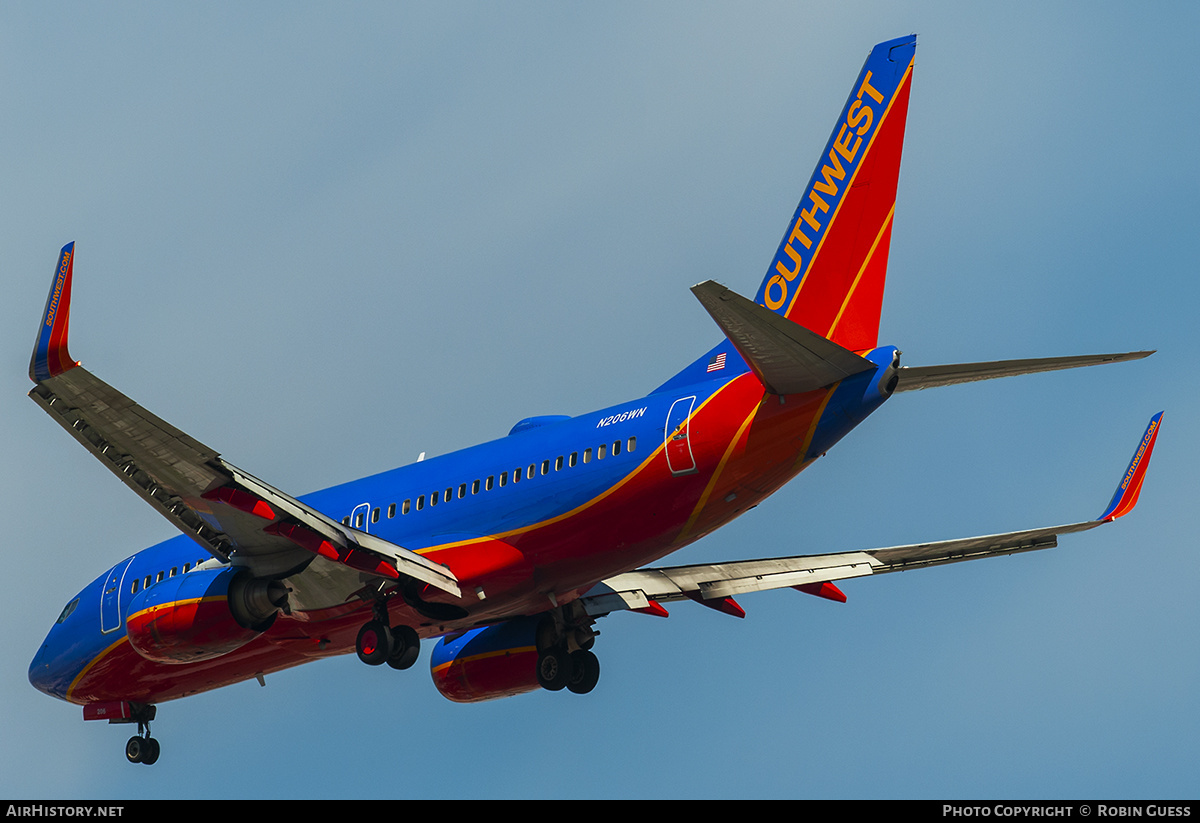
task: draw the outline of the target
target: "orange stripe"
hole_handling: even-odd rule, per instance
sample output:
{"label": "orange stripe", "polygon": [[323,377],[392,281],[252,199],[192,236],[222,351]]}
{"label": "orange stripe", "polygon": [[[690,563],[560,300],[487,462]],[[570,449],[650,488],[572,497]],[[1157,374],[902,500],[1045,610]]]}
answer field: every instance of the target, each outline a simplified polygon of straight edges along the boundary
{"label": "orange stripe", "polygon": [[741,439],[744,433],[757,415],[760,405],[756,404],[736,431],[691,515],[681,531],[677,540],[682,541],[686,539],[712,493],[718,480],[730,458],[737,444]]}
{"label": "orange stripe", "polygon": [[65,698],[70,702],[75,702],[72,697],[80,682],[98,663],[112,652],[123,643],[128,643],[128,636],[122,635],[121,637],[97,655],[93,660],[89,662],[73,680],[66,692]]}
{"label": "orange stripe", "polygon": [[461,665],[493,657],[506,656],[511,654],[528,653],[536,653],[536,646],[524,646],[514,648],[491,651],[478,654],[463,658],[456,658],[446,663],[439,665],[431,670],[433,674],[440,674],[456,664]]}
{"label": "orange stripe", "polygon": [[[595,497],[560,515],[526,526],[503,532],[438,545],[416,550],[415,553],[423,555],[433,552],[472,544],[491,539],[502,540],[560,522],[576,515],[600,502],[628,483],[647,468],[665,449],[665,441],[637,467],[619,481]],[[749,372],[732,379],[720,387],[693,412],[689,419],[695,417],[704,408],[738,380],[748,378],[757,380],[753,373]]]}
{"label": "orange stripe", "polygon": [[817,257],[830,233],[830,229],[847,198],[845,194],[852,188],[855,179],[866,164],[866,158],[874,144],[876,138],[883,129],[884,124],[895,102],[899,97],[904,86],[910,79],[913,67],[911,60],[904,76],[898,85],[870,139],[863,156],[850,179],[843,188],[843,195],[828,222],[821,240],[809,261],[806,271],[784,313],[784,317],[790,317],[799,295],[813,268]]}
{"label": "orange stripe", "polygon": [[853,295],[882,238],[891,224],[894,214],[895,204],[894,202],[857,274],[849,289],[843,302],[828,331],[824,336],[828,339],[832,338],[835,330]]}

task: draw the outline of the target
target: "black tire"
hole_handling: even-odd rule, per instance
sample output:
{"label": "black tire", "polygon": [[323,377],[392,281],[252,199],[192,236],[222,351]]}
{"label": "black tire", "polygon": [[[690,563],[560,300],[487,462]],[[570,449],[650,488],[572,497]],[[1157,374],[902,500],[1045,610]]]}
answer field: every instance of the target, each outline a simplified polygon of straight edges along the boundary
{"label": "black tire", "polygon": [[575,694],[585,694],[591,692],[597,684],[600,676],[600,663],[595,654],[586,650],[570,653],[570,676],[566,687]]}
{"label": "black tire", "polygon": [[393,649],[387,660],[387,664],[393,669],[402,670],[410,668],[418,658],[420,650],[420,640],[415,630],[406,625],[392,627]]}
{"label": "black tire", "polygon": [[537,663],[537,681],[542,688],[551,691],[558,691],[567,686],[571,671],[569,657],[563,650],[551,648],[540,653]]}
{"label": "black tire", "polygon": [[141,762],[146,765],[152,765],[157,762],[161,751],[159,743],[155,738],[150,737],[145,739],[145,746],[146,750],[142,758]]}
{"label": "black tire", "polygon": [[147,747],[144,744],[144,739],[139,736],[133,736],[127,741],[125,753],[127,758],[130,763],[142,763],[145,756]]}
{"label": "black tire", "polygon": [[380,621],[372,620],[361,628],[356,641],[356,651],[360,660],[368,665],[377,666],[383,664],[390,657],[393,646],[393,641],[390,629]]}

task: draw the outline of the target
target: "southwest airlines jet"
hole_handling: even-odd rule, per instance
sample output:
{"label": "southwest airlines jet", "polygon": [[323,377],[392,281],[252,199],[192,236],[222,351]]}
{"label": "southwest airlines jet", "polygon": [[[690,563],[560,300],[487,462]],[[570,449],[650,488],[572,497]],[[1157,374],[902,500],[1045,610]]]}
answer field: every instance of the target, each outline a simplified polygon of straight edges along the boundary
{"label": "southwest airlines jet", "polygon": [[675,567],[652,565],[746,512],[796,476],[896,393],[978,380],[1141,358],[1150,352],[920,367],[901,366],[899,350],[877,340],[915,51],[915,36],[881,43],[870,52],[753,300],[709,280],[691,289],[724,335],[721,342],[646,396],[578,417],[544,416],[522,420],[503,438],[297,498],[273,487],[143,408],[78,364],[67,351],[75,244],[61,250],[31,363],[32,399],[126,485],[182,533],[117,562],[69,601],[32,660],[28,677],[37,690],[82,706],[84,718],[138,725],[125,750],[130,762],[152,764],[161,750],[150,729],[158,704],[353,650],[364,663],[408,669],[426,638],[434,684],[450,701],[478,701],[542,689],[587,693],[597,685],[601,667],[593,650],[598,619],[620,610],[665,616],[664,602],[688,600],[737,617],[744,614],[735,597],[785,587],[843,602],[837,580],[1053,547],[1059,535],[1093,528],[1128,513],[1137,499],[1162,416],[1153,417],[1109,506],[1097,519],[1055,527],[890,548]]}

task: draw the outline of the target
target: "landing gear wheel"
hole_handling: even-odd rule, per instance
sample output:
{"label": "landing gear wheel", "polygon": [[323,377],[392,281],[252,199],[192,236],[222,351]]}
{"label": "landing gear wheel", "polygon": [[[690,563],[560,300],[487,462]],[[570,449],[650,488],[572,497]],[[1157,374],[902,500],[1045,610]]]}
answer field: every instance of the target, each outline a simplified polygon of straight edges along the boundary
{"label": "landing gear wheel", "polygon": [[568,655],[561,649],[552,648],[540,653],[537,663],[537,679],[540,686],[549,691],[559,691],[568,685],[571,669]]}
{"label": "landing gear wheel", "polygon": [[383,664],[390,656],[394,645],[391,632],[387,625],[377,620],[372,620],[361,628],[356,641],[356,651],[360,660],[366,664],[375,666]]}
{"label": "landing gear wheel", "polygon": [[148,748],[145,744],[145,739],[135,735],[128,740],[126,746],[126,756],[130,763],[142,763]]}
{"label": "landing gear wheel", "polygon": [[151,737],[143,737],[139,735],[135,735],[128,740],[126,746],[126,756],[130,763],[141,763],[147,765],[152,765],[158,760],[160,753],[160,746],[158,741]]}
{"label": "landing gear wheel", "polygon": [[393,669],[402,670],[410,668],[416,661],[420,653],[419,638],[415,630],[406,625],[392,627],[393,649],[386,662]]}
{"label": "landing gear wheel", "polygon": [[574,694],[586,694],[593,690],[598,682],[600,674],[600,664],[595,654],[585,650],[581,650],[569,654],[570,672],[566,687]]}

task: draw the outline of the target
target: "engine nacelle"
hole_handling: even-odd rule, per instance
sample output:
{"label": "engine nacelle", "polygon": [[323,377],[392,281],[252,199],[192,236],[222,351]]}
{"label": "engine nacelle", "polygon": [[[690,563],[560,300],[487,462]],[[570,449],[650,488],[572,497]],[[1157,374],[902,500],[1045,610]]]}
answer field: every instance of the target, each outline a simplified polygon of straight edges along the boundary
{"label": "engine nacelle", "polygon": [[541,616],[514,619],[504,623],[473,630],[452,640],[443,637],[435,646],[431,655],[431,674],[436,687],[443,696],[454,702],[477,702],[516,695],[540,688],[537,677],[537,632]]}
{"label": "engine nacelle", "polygon": [[227,568],[191,571],[156,583],[135,595],[127,612],[126,629],[131,646],[143,657],[159,663],[180,664],[210,659],[226,654],[241,647],[270,627],[286,598],[286,589],[277,581],[257,579],[238,569]]}

